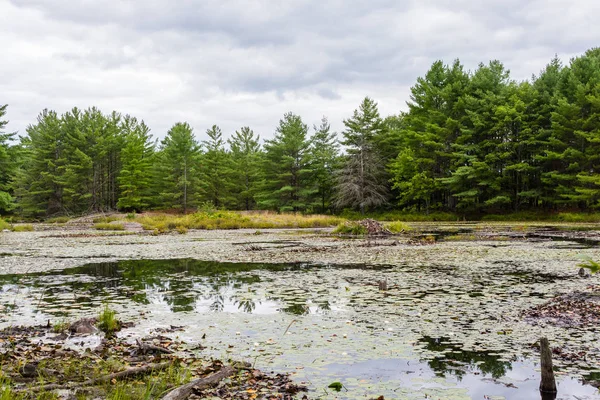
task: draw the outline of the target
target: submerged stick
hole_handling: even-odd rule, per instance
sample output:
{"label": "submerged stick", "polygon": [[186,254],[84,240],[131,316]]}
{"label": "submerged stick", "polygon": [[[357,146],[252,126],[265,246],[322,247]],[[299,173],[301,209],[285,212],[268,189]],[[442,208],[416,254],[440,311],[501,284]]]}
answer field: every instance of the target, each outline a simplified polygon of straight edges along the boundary
{"label": "submerged stick", "polygon": [[557,389],[552,365],[552,355],[548,339],[544,337],[540,339],[541,374],[540,392],[545,393],[556,393]]}
{"label": "submerged stick", "polygon": [[236,373],[236,369],[229,366],[223,368],[217,372],[206,377],[200,378],[190,382],[175,389],[166,394],[161,400],[182,400],[188,398],[189,396],[195,388],[201,390],[211,386],[215,385],[222,380]]}
{"label": "submerged stick", "polygon": [[298,321],[294,319],[295,320],[292,320],[286,329],[283,335],[284,337],[292,325],[294,323]]}

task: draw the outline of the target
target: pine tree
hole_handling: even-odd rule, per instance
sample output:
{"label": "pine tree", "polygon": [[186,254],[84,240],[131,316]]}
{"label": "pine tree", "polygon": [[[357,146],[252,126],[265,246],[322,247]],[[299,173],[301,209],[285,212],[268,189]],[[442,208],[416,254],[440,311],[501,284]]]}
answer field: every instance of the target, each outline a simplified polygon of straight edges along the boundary
{"label": "pine tree", "polygon": [[315,133],[312,138],[310,150],[313,175],[312,178],[316,187],[316,202],[321,211],[324,212],[330,209],[335,185],[335,172],[339,166],[339,144],[337,140],[337,134],[331,131],[331,128],[327,118],[323,117],[319,126],[314,126]]}
{"label": "pine tree", "polygon": [[152,169],[154,154],[154,145],[151,141],[150,129],[146,126],[144,122],[138,123],[137,119],[126,115],[123,120],[121,128],[125,135],[125,146],[121,153],[121,159],[122,165],[118,178],[120,195],[117,205],[118,209],[140,211],[149,207],[151,202]]}
{"label": "pine tree", "polygon": [[160,199],[160,204],[164,207],[171,207],[179,209],[185,214],[189,208],[197,204],[199,190],[198,185],[200,147],[195,138],[192,129],[187,122],[175,124],[169,131],[166,137],[162,140],[156,160],[157,172],[157,192]]}
{"label": "pine tree", "polygon": [[383,129],[383,123],[376,104],[372,99],[366,97],[350,119],[344,120],[346,129],[343,133],[344,139],[343,143],[347,148],[347,155],[345,159],[344,166],[338,177],[336,189],[337,193],[335,203],[337,207],[347,207],[358,208],[363,215],[367,209],[386,205],[389,191],[385,175],[385,166],[377,153],[375,145],[375,138],[379,136]]}
{"label": "pine tree", "polygon": [[261,190],[259,204],[263,207],[283,211],[307,211],[310,207],[310,197],[315,193],[310,184],[311,171],[309,163],[309,153],[310,143],[307,138],[308,128],[299,116],[288,112],[280,122],[273,139],[265,141],[265,159],[264,163],[265,183]]}
{"label": "pine tree", "polygon": [[0,108],[0,214],[10,211],[15,207],[14,200],[12,196],[12,182],[15,177],[19,156],[18,147],[11,143],[15,136],[15,133],[5,133],[4,130],[8,122],[1,119],[6,115],[7,105],[2,105]]}
{"label": "pine tree", "polygon": [[561,203],[582,208],[599,205],[600,197],[598,190],[600,167],[600,48],[595,48],[587,51],[583,56],[573,59],[569,67],[563,70],[559,86],[557,105],[552,115],[552,141],[553,153],[560,169],[551,171],[546,177],[551,179],[556,185],[558,194]]}
{"label": "pine tree", "polygon": [[27,216],[51,215],[65,211],[63,206],[61,178],[61,172],[65,161],[64,156],[64,135],[61,129],[61,122],[56,112],[45,110],[37,117],[37,124],[28,126],[27,131],[27,136],[23,138],[21,143],[24,149],[24,167],[17,172],[15,195],[18,200],[20,212]]}
{"label": "pine tree", "polygon": [[230,159],[224,148],[224,142],[222,138],[222,131],[218,126],[214,125],[205,132],[210,139],[202,142],[205,151],[201,159],[202,163],[202,167],[200,177],[200,183],[203,194],[203,198],[217,208],[223,207],[231,202],[229,193],[230,185]]}
{"label": "pine tree", "polygon": [[231,153],[231,172],[232,194],[235,199],[235,204],[238,209],[250,210],[254,208],[256,204],[255,196],[257,195],[262,179],[261,163],[263,154],[259,143],[260,137],[255,135],[253,131],[248,127],[243,127],[228,140]]}

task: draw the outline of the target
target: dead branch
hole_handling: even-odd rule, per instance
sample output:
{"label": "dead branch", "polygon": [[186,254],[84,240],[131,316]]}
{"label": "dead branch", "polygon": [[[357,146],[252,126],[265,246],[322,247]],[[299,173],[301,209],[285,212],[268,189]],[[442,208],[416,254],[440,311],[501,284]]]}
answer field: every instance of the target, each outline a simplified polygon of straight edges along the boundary
{"label": "dead branch", "polygon": [[164,396],[161,400],[182,400],[187,398],[195,388],[201,390],[215,385],[222,380],[236,373],[236,368],[228,366],[223,368],[217,372],[205,377],[194,380],[171,391]]}

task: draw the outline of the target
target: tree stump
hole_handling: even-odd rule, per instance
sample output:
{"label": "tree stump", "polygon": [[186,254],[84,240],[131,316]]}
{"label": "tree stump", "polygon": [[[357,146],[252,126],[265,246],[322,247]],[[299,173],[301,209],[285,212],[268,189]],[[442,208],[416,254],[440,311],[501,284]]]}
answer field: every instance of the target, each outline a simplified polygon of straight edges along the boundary
{"label": "tree stump", "polygon": [[548,340],[547,338],[541,338],[540,341],[541,372],[541,381],[539,390],[542,394],[543,398],[545,394],[556,394],[557,390],[552,364],[552,355]]}

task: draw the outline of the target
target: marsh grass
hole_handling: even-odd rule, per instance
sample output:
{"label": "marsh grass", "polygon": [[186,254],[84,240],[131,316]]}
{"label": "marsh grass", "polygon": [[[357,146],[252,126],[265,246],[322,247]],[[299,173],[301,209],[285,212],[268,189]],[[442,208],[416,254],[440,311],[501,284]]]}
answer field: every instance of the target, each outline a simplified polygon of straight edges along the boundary
{"label": "marsh grass", "polygon": [[404,222],[400,221],[393,221],[395,222],[386,223],[385,226],[389,231],[395,234],[397,234],[405,232],[412,230],[411,226]]}
{"label": "marsh grass", "polygon": [[99,223],[95,223],[94,225],[94,229],[99,230],[117,230],[121,231],[126,229],[125,228],[124,224],[120,223],[106,223],[103,222]]}
{"label": "marsh grass", "polygon": [[103,309],[98,316],[98,321],[97,325],[99,329],[109,336],[120,330],[121,324],[116,317],[116,311],[112,309],[106,304]]}
{"label": "marsh grass", "polygon": [[30,232],[34,231],[34,229],[33,225],[29,224],[26,224],[22,225],[14,225],[13,227],[13,231],[16,232]]}
{"label": "marsh grass", "polygon": [[62,333],[66,332],[69,328],[70,324],[67,320],[59,320],[52,325],[52,331],[55,333]]}
{"label": "marsh grass", "polygon": [[305,215],[294,213],[277,214],[273,213],[246,213],[230,211],[202,211],[193,214],[183,215],[155,214],[149,214],[138,217],[137,220],[145,230],[153,231],[157,234],[176,230],[183,234],[189,229],[202,229],[206,230],[223,229],[232,229],[307,228],[332,227],[344,220],[338,217],[319,215]]}
{"label": "marsh grass", "polygon": [[110,223],[116,221],[118,221],[120,218],[116,216],[102,216],[104,217],[99,217],[95,218],[91,221],[96,224],[101,223]]}
{"label": "marsh grass", "polygon": [[12,225],[4,220],[0,218],[0,231],[5,230],[12,230]]}
{"label": "marsh grass", "polygon": [[[172,365],[165,369],[138,377],[133,380],[127,380],[103,383],[92,387],[90,391],[86,390],[78,392],[76,399],[84,399],[101,398],[115,400],[143,400],[159,398],[167,391],[190,381],[192,377],[190,369],[174,359]],[[40,371],[61,371],[60,381],[77,382],[98,378],[131,368],[124,360],[114,357],[109,357],[105,359],[95,359],[75,356],[66,358],[62,357],[47,358],[39,361],[38,367]],[[0,400],[17,400],[32,399],[41,400],[60,399],[55,393],[49,392],[28,393],[14,390],[11,381],[7,378],[0,378]],[[58,377],[44,372],[40,372],[35,382],[30,385],[35,386],[51,383],[59,383]],[[19,368],[15,364],[14,368]]]}
{"label": "marsh grass", "polygon": [[349,221],[338,224],[332,233],[337,234],[353,235],[358,236],[363,236],[368,234],[368,231],[366,227],[354,221]]}

